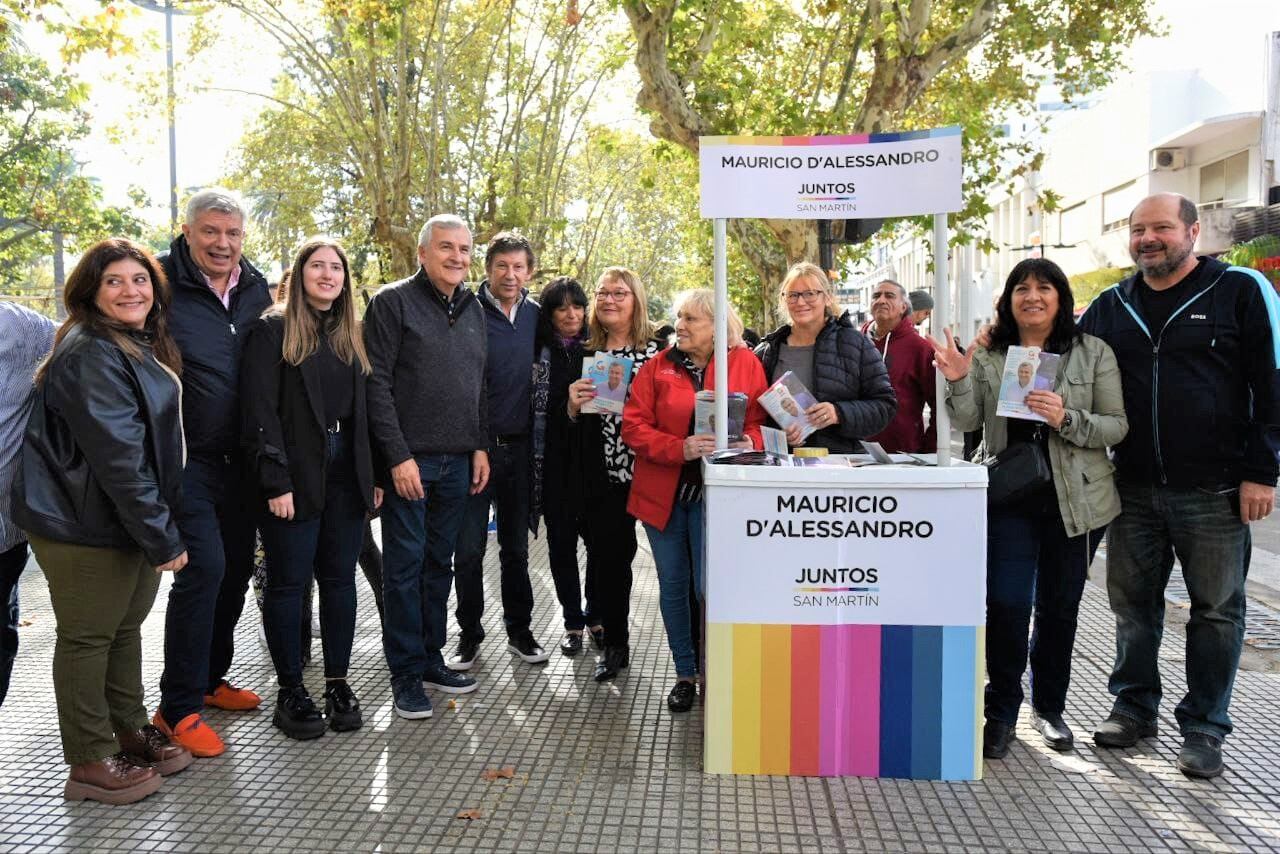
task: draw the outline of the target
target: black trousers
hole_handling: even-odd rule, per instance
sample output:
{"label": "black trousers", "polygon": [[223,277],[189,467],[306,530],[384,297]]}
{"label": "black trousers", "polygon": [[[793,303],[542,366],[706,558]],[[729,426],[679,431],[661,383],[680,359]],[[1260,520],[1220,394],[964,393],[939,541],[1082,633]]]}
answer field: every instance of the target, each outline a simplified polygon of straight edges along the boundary
{"label": "black trousers", "polygon": [[583,516],[583,535],[587,553],[587,577],[595,581],[595,601],[591,606],[598,609],[598,618],[604,628],[606,645],[624,647],[629,645],[629,626],[630,598],[633,584],[632,565],[637,549],[636,520],[625,511],[631,484],[611,483],[605,492],[587,501]]}

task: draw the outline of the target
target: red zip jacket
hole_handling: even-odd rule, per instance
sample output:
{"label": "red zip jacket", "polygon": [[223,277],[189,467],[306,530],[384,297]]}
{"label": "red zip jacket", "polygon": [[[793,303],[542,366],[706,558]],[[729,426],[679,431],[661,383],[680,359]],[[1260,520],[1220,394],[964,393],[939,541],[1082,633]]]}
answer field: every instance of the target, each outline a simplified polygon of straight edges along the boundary
{"label": "red zip jacket", "polygon": [[873,336],[874,322],[867,323],[862,330],[883,355],[898,405],[894,418],[884,430],[868,439],[882,445],[885,451],[897,453],[933,453],[937,446],[935,419],[931,419],[928,429],[924,426],[923,411],[925,405],[934,406],[936,399],[935,372],[933,365],[934,352],[932,346],[916,329],[908,312],[899,324],[884,338],[878,339]]}
{"label": "red zip jacket", "polygon": [[[695,406],[695,388],[692,377],[678,361],[673,349],[669,348],[646,362],[633,381],[623,415],[622,440],[635,452],[636,460],[627,510],[632,516],[661,530],[665,528],[670,516],[681,469],[685,462],[683,450],[684,439],[688,437]],[[744,392],[749,397],[744,431],[756,449],[763,447],[760,428],[766,416],[757,398],[769,387],[761,363],[747,347],[739,346],[728,351],[729,391]],[[715,362],[712,358],[705,371],[704,389],[714,389]]]}

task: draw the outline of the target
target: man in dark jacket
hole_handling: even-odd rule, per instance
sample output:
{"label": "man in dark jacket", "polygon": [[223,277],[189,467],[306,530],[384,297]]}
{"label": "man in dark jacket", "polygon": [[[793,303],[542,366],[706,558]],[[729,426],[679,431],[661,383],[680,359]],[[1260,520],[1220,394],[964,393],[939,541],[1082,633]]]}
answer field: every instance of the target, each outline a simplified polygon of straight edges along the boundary
{"label": "man in dark jacket", "polygon": [[1130,433],[1115,450],[1116,477],[1123,513],[1110,527],[1107,575],[1108,592],[1117,623],[1117,655],[1109,687],[1115,698],[1112,713],[1095,731],[1095,743],[1105,747],[1126,747],[1155,734],[1161,686],[1156,660],[1164,623],[1164,593],[1176,553],[1192,602],[1186,644],[1187,692],[1174,711],[1184,739],[1177,766],[1189,776],[1212,777],[1222,772],[1221,742],[1233,730],[1228,708],[1243,641],[1246,575],[1252,546],[1248,524],[1266,517],[1273,509],[1280,440],[1280,298],[1260,274],[1192,254],[1199,229],[1196,205],[1176,194],[1159,194],[1143,200],[1129,216],[1129,248],[1139,272],[1098,296],[1082,318],[1080,328],[1113,346],[1121,371]]}
{"label": "man in dark jacket", "polygon": [[867,438],[880,444],[888,452],[917,453],[931,453],[937,450],[936,421],[931,418],[927,429],[924,420],[924,407],[929,404],[931,411],[936,397],[936,388],[932,346],[918,333],[912,320],[912,306],[905,288],[895,281],[885,280],[876,285],[872,294],[871,319],[861,330],[870,338],[884,360],[897,401],[897,410],[892,420],[884,430]]}
{"label": "man in dark jacket", "polygon": [[370,303],[365,316],[365,343],[373,371],[368,380],[368,409],[374,450],[390,469],[379,474],[387,489],[382,514],[384,573],[384,649],[390,670],[396,714],[407,719],[430,718],[433,707],[423,691],[423,683],[450,694],[475,691],[476,680],[447,669],[441,652],[446,640],[447,604],[453,576],[451,561],[469,496],[483,492],[489,477],[485,315],[476,296],[463,285],[470,268],[471,234],[464,221],[450,214],[431,217],[419,235],[418,257],[421,267],[413,277],[384,286]]}
{"label": "man in dark jacket", "polygon": [[539,306],[524,287],[535,271],[535,256],[527,238],[505,231],[491,239],[485,258],[486,277],[476,294],[486,317],[487,339],[486,379],[489,435],[487,448],[491,468],[488,488],[470,498],[458,537],[455,559],[456,615],[461,635],[456,655],[447,662],[454,671],[470,670],[485,634],[481,621],[484,609],[483,571],[490,507],[495,512],[499,550],[503,615],[510,650],[527,663],[544,663],[549,657],[530,631],[534,595],[528,573],[528,528],[530,493],[530,395]]}
{"label": "man in dark jacket", "polygon": [[232,710],[255,709],[261,700],[255,692],[235,687],[225,679],[234,653],[233,634],[242,610],[253,561],[255,523],[249,510],[252,485],[242,466],[239,445],[238,379],[243,331],[272,303],[264,276],[242,257],[245,216],[243,205],[230,191],[214,187],[196,193],[188,202],[182,232],[161,259],[172,293],[169,327],[182,353],[183,421],[188,455],[178,513],[178,528],[189,549],[189,565],[174,577],[166,612],[165,667],[161,682],[161,699],[154,723],[197,756],[219,755],[225,746],[199,714],[203,705]]}

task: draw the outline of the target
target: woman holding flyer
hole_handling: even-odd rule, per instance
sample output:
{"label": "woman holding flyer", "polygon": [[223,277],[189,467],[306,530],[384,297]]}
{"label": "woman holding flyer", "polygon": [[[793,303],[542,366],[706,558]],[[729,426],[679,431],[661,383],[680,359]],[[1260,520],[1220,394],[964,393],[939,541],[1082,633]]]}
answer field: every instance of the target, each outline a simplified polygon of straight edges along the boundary
{"label": "woman holding flyer", "polygon": [[[1118,443],[1127,432],[1119,372],[1113,351],[1101,340],[1081,333],[1074,324],[1072,295],[1065,274],[1048,259],[1028,259],[1013,267],[996,308],[997,317],[987,348],[975,345],[962,354],[948,330],[946,346],[932,339],[937,367],[947,380],[946,405],[955,427],[965,431],[984,426],[986,459],[1005,459],[1018,443],[1037,443],[1052,472],[1046,482],[1004,505],[988,506],[988,538],[986,654],[989,680],[985,694],[984,757],[1001,759],[1010,747],[1022,698],[1021,678],[1028,662],[1028,628],[1034,610],[1034,629],[1029,646],[1034,724],[1048,747],[1065,752],[1073,746],[1073,735],[1063,719],[1079,605],[1089,563],[1108,523],[1120,513],[1119,500],[1106,447]],[[1053,390],[1033,388],[1024,395],[1029,414],[1003,417],[996,413],[1007,359],[1015,372],[1023,357],[1017,348],[1036,348],[1061,360]]]}
{"label": "woman holding flyer", "polygon": [[[587,547],[587,590],[594,585],[595,599],[589,602],[588,628],[593,642],[602,651],[593,674],[596,681],[609,681],[629,665],[629,607],[632,584],[632,564],[637,548],[634,519],[627,512],[635,458],[621,436],[622,415],[588,406],[608,384],[607,367],[599,387],[588,375],[570,384],[566,409],[575,427],[573,450],[578,475],[577,494],[581,506],[584,541]],[[661,350],[648,317],[644,284],[632,270],[610,266],[599,277],[591,309],[584,355],[631,360],[636,370]],[[581,632],[567,631],[561,651],[573,656],[581,647]]]}
{"label": "woman holding flyer", "polygon": [[[838,454],[859,451],[858,440],[881,432],[894,416],[897,404],[885,365],[872,343],[854,327],[847,313],[838,316],[834,291],[825,273],[814,263],[798,263],[790,268],[779,291],[779,306],[791,321],[765,337],[755,351],[763,364],[769,383],[779,383],[788,372],[791,377],[774,391],[784,414],[774,420],[786,431],[789,444],[825,447]],[[804,409],[803,418],[790,412],[806,389],[817,399]]]}
{"label": "woman holding flyer", "polygon": [[[698,663],[694,649],[688,591],[691,577],[701,600],[703,551],[702,458],[715,450],[715,435],[693,434],[696,392],[714,388],[714,294],[709,288],[682,293],[675,301],[677,344],[648,362],[636,377],[623,419],[623,439],[636,452],[635,479],[627,509],[644,524],[657,568],[660,588],[660,608],[678,678],[666,701],[671,712],[688,712],[695,698]],[[736,446],[762,448],[760,428],[765,416],[758,399],[767,386],[762,365],[742,343],[742,323],[730,306],[728,310],[728,390],[746,394],[745,439]]]}

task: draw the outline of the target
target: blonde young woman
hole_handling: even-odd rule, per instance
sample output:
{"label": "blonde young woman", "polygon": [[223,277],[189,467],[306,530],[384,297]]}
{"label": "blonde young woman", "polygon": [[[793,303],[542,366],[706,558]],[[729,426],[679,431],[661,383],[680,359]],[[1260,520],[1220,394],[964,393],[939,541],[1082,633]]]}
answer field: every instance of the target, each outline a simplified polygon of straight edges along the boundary
{"label": "blonde young woman", "polygon": [[[370,368],[355,310],[354,292],[345,253],[336,241],[316,237],[302,246],[295,261],[285,302],[272,307],[249,331],[242,366],[242,435],[262,498],[259,524],[267,560],[267,582],[263,603],[267,640],[280,685],[273,723],[292,738],[320,737],[327,727],[339,732],[362,726],[361,707],[346,680],[354,632],[356,608],[354,573],[362,543],[366,516],[380,504],[380,491],[375,489],[364,391]],[[303,684],[300,641],[303,597],[313,570],[319,589],[325,676],[323,716]]]}
{"label": "blonde young woman", "polygon": [[[571,383],[566,406],[578,434],[573,441],[581,479],[578,494],[585,534],[588,586],[593,586],[599,613],[591,613],[600,625],[587,625],[594,643],[603,649],[593,676],[598,681],[613,680],[629,663],[629,605],[632,586],[632,564],[637,548],[634,518],[627,513],[635,456],[621,438],[622,417],[614,413],[583,414],[581,408],[599,393],[590,379],[583,378]],[[590,311],[584,354],[607,353],[634,361],[632,376],[661,349],[648,316],[645,287],[636,273],[623,267],[609,267],[599,276]],[[563,648],[576,642],[571,630],[562,643]],[[579,631],[576,644],[582,643]]]}

